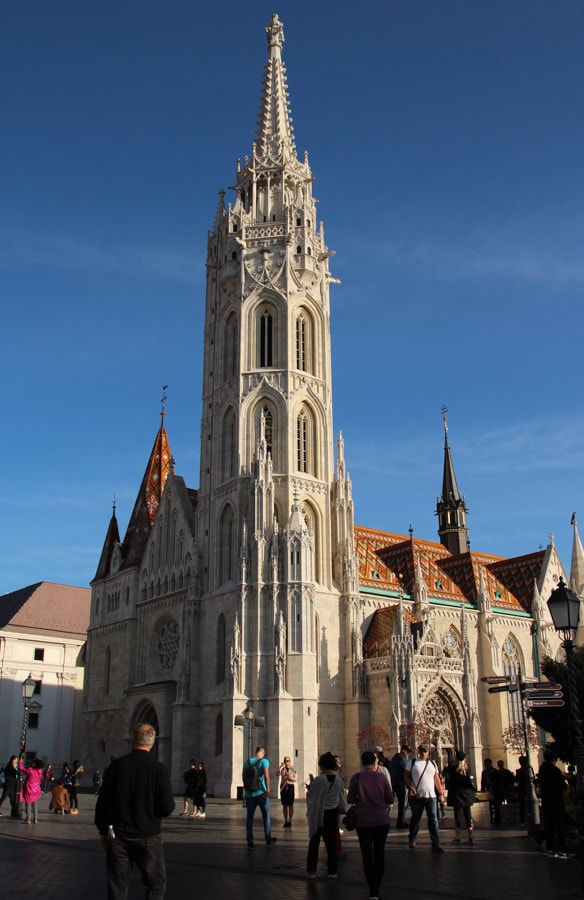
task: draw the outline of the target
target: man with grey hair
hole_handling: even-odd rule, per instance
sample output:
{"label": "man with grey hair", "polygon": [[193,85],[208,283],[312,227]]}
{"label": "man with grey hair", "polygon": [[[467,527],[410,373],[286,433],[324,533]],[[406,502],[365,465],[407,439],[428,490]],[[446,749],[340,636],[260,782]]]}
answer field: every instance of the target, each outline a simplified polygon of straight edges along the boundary
{"label": "man with grey hair", "polygon": [[146,898],[150,900],[163,900],[166,892],[166,870],[161,838],[161,818],[171,814],[175,806],[169,775],[166,767],[149,754],[156,740],[156,730],[149,724],[139,723],[133,729],[131,753],[114,760],[107,769],[96,804],[95,823],[98,829],[100,848],[106,852],[107,866],[108,900],[127,900],[131,864],[136,864],[140,870]]}

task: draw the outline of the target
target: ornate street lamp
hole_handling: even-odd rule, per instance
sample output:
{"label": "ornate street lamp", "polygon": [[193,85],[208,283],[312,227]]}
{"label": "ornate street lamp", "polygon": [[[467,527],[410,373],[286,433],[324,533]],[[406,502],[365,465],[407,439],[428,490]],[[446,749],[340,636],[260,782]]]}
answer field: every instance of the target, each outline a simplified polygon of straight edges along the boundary
{"label": "ornate street lamp", "polygon": [[24,756],[26,749],[26,741],[28,725],[29,710],[30,702],[34,694],[36,687],[36,681],[32,679],[31,674],[29,674],[28,678],[22,683],[21,690],[23,702],[23,716],[21,732],[20,751],[20,755]]}
{"label": "ornate street lamp", "polygon": [[247,740],[247,759],[253,755],[253,728],[265,728],[265,717],[261,716],[255,716],[255,712],[251,701],[248,701],[245,709],[243,715],[236,715],[234,719],[234,727],[244,727],[247,732],[246,736]]}
{"label": "ornate street lamp", "polygon": [[[246,759],[252,758],[253,752],[253,728],[265,728],[265,717],[261,716],[255,716],[255,711],[251,702],[249,699],[243,714],[235,715],[234,722],[234,727],[243,727],[246,733],[247,754]],[[245,795],[243,799],[245,806]]]}
{"label": "ornate street lamp", "polygon": [[555,628],[562,636],[562,641],[566,656],[572,735],[574,744],[577,767],[577,824],[581,862],[580,879],[581,892],[584,892],[584,739],[574,656],[574,642],[578,625],[581,601],[575,593],[568,587],[560,576],[558,586],[552,593],[548,601],[548,606]]}

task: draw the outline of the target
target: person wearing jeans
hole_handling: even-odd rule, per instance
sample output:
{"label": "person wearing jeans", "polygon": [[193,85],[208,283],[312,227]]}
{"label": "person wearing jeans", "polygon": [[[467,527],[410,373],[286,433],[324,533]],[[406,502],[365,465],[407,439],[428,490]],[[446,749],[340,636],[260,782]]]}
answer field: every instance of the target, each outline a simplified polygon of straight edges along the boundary
{"label": "person wearing jeans", "polygon": [[418,748],[418,757],[408,761],[404,774],[405,782],[409,792],[411,815],[409,829],[409,845],[411,849],[415,849],[422,813],[426,812],[432,847],[432,851],[439,853],[443,852],[440,842],[437,808],[438,801],[444,802],[444,794],[438,769],[434,763],[429,758],[429,751],[426,745],[421,744]]}
{"label": "person wearing jeans", "polygon": [[[262,746],[257,746],[254,756],[245,761],[242,775],[245,789],[245,796],[247,813],[246,820],[246,833],[248,849],[254,849],[253,823],[255,812],[258,806],[262,816],[266,846],[274,844],[277,839],[271,836],[270,805],[269,801],[270,781],[270,764],[266,756],[266,749]],[[253,769],[257,770],[257,789],[249,789],[246,785],[248,781],[246,774]]]}

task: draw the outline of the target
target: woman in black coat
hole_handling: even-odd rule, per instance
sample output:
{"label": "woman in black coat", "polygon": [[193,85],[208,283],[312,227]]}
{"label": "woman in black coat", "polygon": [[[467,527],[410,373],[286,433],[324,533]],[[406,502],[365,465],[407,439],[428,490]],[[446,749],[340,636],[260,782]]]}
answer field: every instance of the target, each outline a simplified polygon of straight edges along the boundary
{"label": "woman in black coat", "polygon": [[473,832],[474,826],[471,813],[471,808],[474,802],[474,784],[468,772],[465,752],[457,751],[456,762],[449,767],[448,790],[448,805],[453,808],[455,820],[455,838],[453,843],[461,844],[461,832],[463,827],[468,828],[468,843],[474,844]]}
{"label": "woman in black coat", "polygon": [[20,818],[19,807],[19,798],[21,786],[21,774],[18,767],[18,756],[11,756],[8,762],[4,768],[4,785],[2,795],[0,799],[0,808],[7,796],[9,800],[11,812],[11,818]]}

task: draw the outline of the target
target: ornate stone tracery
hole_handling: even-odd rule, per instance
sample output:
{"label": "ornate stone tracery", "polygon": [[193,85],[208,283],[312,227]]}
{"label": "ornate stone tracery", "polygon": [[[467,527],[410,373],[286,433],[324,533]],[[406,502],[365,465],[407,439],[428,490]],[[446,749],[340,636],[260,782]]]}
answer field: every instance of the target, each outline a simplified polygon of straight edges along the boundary
{"label": "ornate stone tracery", "polygon": [[158,654],[158,659],[162,668],[169,671],[174,665],[179,650],[180,638],[179,626],[175,619],[170,618],[158,629],[158,636],[156,645]]}

